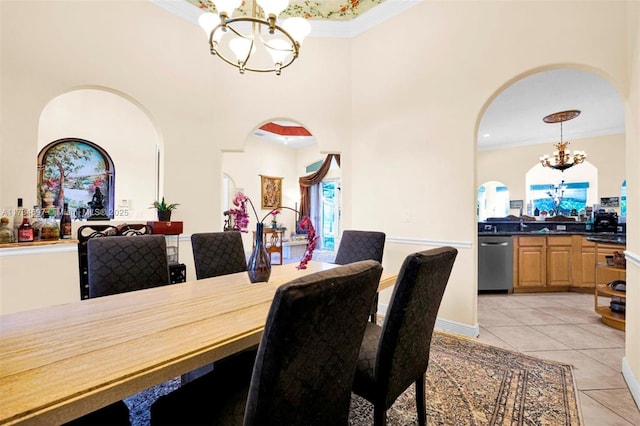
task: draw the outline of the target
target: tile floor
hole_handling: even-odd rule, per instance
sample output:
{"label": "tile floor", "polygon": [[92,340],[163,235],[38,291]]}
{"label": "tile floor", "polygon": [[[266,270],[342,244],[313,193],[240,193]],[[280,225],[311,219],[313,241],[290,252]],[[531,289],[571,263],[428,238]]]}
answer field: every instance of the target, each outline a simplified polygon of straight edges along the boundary
{"label": "tile floor", "polygon": [[[515,293],[511,294],[480,294],[478,298],[478,316],[480,327],[480,340],[495,345],[543,358],[573,365],[585,426],[640,425],[640,412],[633,399],[621,373],[622,359],[624,355],[624,332],[603,325],[594,310],[594,295],[575,293]],[[600,304],[609,303],[604,297]]]}

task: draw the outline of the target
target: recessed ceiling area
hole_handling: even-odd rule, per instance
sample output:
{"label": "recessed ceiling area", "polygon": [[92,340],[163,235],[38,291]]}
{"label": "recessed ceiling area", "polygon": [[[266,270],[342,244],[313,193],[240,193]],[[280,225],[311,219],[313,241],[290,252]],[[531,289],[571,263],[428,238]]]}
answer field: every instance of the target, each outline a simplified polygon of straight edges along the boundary
{"label": "recessed ceiling area", "polygon": [[537,73],[522,79],[511,85],[498,95],[485,112],[480,123],[478,134],[478,149],[482,151],[507,147],[556,142],[560,140],[560,125],[543,123],[543,117],[553,113],[568,110],[581,110],[580,116],[563,124],[564,139],[569,141],[582,138],[624,133],[625,127],[623,99],[608,81],[593,73],[575,69],[556,69]]}
{"label": "recessed ceiling area", "polygon": [[[310,37],[347,38],[351,38],[400,13],[421,2],[421,0],[361,0],[357,1],[343,0],[327,0],[311,2],[307,0],[291,0],[288,8],[281,14],[282,18],[290,16],[298,16],[308,19],[311,24],[311,30]],[[153,3],[186,20],[198,26],[198,18],[203,12],[215,10],[209,0],[148,0]],[[243,10],[250,12],[252,2],[247,0]]]}
{"label": "recessed ceiling area", "polygon": [[277,121],[270,121],[260,126],[252,135],[256,138],[266,142],[282,145],[292,149],[297,149],[309,146],[316,143],[315,139],[311,133],[305,128],[294,122],[282,120]]}

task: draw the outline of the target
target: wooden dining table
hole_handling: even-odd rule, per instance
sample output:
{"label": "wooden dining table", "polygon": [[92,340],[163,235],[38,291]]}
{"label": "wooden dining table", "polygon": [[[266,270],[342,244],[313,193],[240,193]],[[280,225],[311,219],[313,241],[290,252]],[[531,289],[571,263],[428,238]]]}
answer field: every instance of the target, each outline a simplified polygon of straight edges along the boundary
{"label": "wooden dining table", "polygon": [[[273,296],[280,285],[304,275],[336,267],[337,265],[312,261],[304,271],[296,269],[297,264],[274,266],[268,283],[251,284],[246,272],[159,287],[0,316],[0,424],[59,424],[76,418],[129,396],[259,343]],[[394,285],[396,275],[383,272],[378,291]]]}

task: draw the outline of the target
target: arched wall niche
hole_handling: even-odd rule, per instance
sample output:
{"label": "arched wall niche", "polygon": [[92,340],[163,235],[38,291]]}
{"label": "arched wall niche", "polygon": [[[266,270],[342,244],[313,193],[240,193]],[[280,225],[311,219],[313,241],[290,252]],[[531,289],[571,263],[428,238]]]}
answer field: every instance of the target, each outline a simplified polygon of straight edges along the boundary
{"label": "arched wall niche", "polygon": [[53,141],[72,137],[87,140],[101,147],[111,157],[118,172],[114,194],[115,220],[154,220],[153,211],[148,209],[151,204],[162,192],[163,171],[162,164],[163,143],[155,125],[146,109],[130,97],[118,91],[101,87],[80,87],[61,94],[49,101],[41,112],[38,131],[38,151]]}

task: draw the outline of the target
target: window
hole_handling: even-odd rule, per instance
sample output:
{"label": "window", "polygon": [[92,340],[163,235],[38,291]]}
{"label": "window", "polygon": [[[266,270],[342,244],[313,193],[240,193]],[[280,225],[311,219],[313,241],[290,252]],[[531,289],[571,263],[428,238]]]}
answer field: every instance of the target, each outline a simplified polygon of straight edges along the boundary
{"label": "window", "polygon": [[622,184],[621,189],[620,210],[620,216],[626,216],[627,206],[627,184],[625,179]]}
{"label": "window", "polygon": [[68,203],[71,216],[81,217],[83,209],[89,209],[89,203],[98,187],[104,197],[104,209],[109,218],[114,219],[114,167],[110,156],[99,146],[86,140],[70,138],[55,141],[42,148],[38,158],[38,192],[37,196],[41,207],[48,209],[53,208],[60,212],[64,203]]}
{"label": "window", "polygon": [[[548,184],[542,184],[530,185],[530,191],[533,202],[533,210],[537,209],[541,212],[555,212],[556,207],[558,207],[558,214],[565,215],[570,215],[573,211],[578,212],[585,209],[587,198],[588,182],[582,182],[566,183],[563,181],[560,185]],[[558,206],[555,205],[559,202]]]}

